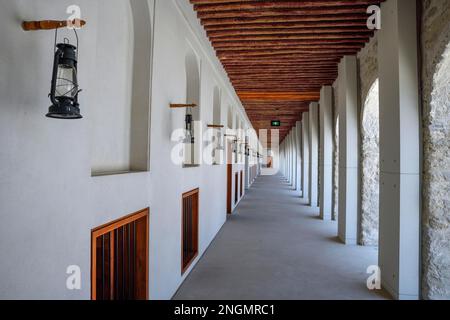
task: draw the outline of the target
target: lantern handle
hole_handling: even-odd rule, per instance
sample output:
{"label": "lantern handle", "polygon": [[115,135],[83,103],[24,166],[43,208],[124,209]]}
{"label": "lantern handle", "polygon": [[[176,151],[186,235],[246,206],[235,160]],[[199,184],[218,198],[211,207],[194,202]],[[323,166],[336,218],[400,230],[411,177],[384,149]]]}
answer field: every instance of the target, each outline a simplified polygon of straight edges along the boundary
{"label": "lantern handle", "polygon": [[[78,34],[75,28],[73,28],[74,33],[76,38],[76,49],[77,47],[76,54],[76,58],[78,61],[79,44],[79,39]],[[55,30],[54,47],[55,48],[57,47],[58,29],[57,27]],[[64,38],[64,43],[66,43],[65,41],[67,40],[69,44],[70,42],[68,38]]]}
{"label": "lantern handle", "polygon": [[76,50],[76,56],[78,62],[79,45],[79,39],[78,34],[75,28],[73,28],[73,32],[74,31],[77,43]]}

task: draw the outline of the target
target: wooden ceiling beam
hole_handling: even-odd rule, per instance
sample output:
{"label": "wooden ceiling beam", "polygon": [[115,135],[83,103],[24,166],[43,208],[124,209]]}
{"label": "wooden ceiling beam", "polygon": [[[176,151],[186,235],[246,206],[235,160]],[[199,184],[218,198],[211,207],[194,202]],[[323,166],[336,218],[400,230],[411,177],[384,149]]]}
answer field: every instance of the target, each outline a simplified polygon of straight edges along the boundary
{"label": "wooden ceiling beam", "polygon": [[251,92],[239,91],[237,93],[240,98],[244,100],[247,99],[254,100],[252,99],[267,100],[296,100],[300,101],[309,100],[313,100],[317,99],[321,95],[314,92],[304,92],[300,93],[286,92],[273,92],[269,93],[261,92],[255,93]]}
{"label": "wooden ceiling beam", "polygon": [[258,77],[272,77],[277,78],[292,77],[296,78],[301,77],[301,78],[318,76],[327,77],[334,77],[338,75],[337,70],[329,71],[328,72],[321,70],[320,72],[314,71],[284,71],[272,72],[268,71],[254,72],[248,72],[230,73],[228,74],[230,79],[238,79],[241,77],[246,78],[251,77],[249,78]]}
{"label": "wooden ceiling beam", "polygon": [[246,46],[214,47],[219,52],[231,52],[235,51],[238,52],[247,51],[251,52],[269,50],[275,50],[279,51],[288,50],[310,50],[311,52],[322,49],[325,50],[358,50],[364,47],[364,44],[354,44],[350,45],[340,44],[313,44],[311,45],[306,44],[302,45],[274,45],[252,46],[250,47]]}
{"label": "wooden ceiling beam", "polygon": [[[327,54],[332,55],[335,57],[341,57],[344,55],[351,55],[356,53],[363,47],[359,46],[352,48],[337,48],[329,47],[331,48],[321,47],[302,48],[292,47],[280,47],[282,48],[274,47],[260,48],[247,50],[246,48],[241,48],[226,50],[217,50],[217,54],[221,61],[226,62],[231,60],[234,58],[240,58],[237,60],[243,60],[242,57],[252,59],[259,56],[264,56],[265,60],[273,58],[276,58],[280,56],[284,57],[289,58],[289,55],[299,55],[303,54],[316,53],[319,57]],[[317,67],[320,68],[319,64]],[[297,62],[299,64],[301,63]]]}
{"label": "wooden ceiling beam", "polygon": [[215,30],[207,31],[208,36],[212,42],[216,41],[220,41],[221,37],[238,36],[265,35],[280,35],[293,34],[297,35],[306,34],[326,34],[330,33],[351,34],[358,33],[362,34],[366,34],[371,36],[374,32],[366,27],[325,27],[295,28],[286,28],[281,26],[277,28],[255,29],[249,28],[233,29]]}
{"label": "wooden ceiling beam", "polygon": [[[310,53],[310,52],[304,50],[294,53],[283,53],[275,52],[271,54],[250,54],[252,53],[244,54],[239,54],[231,55],[221,54],[220,57],[221,60],[233,61],[244,60],[248,59],[252,61],[251,59],[282,59],[287,58],[294,59],[294,62],[296,57],[304,56]],[[337,52],[329,50],[327,51],[317,51],[314,53],[318,56],[332,56],[336,58],[341,58],[346,55],[352,55],[356,53],[356,51],[352,50],[344,52]]]}
{"label": "wooden ceiling beam", "polygon": [[247,75],[239,76],[231,78],[232,81],[236,83],[245,82],[249,80],[274,81],[279,81],[283,80],[287,81],[291,79],[294,84],[296,80],[302,80],[302,84],[304,79],[319,80],[331,80],[336,78],[337,74],[322,75],[312,74],[288,75],[290,74],[284,75]]}
{"label": "wooden ceiling beam", "polygon": [[[366,27],[368,15],[365,11],[370,4],[379,4],[382,0],[341,0],[291,1],[279,0],[275,1],[263,0],[190,0],[210,40],[255,129],[278,130],[280,139],[284,140],[289,131],[308,109],[310,102],[319,100],[321,86],[333,84],[338,74],[338,63],[343,56],[356,54],[370,39],[374,32]],[[282,126],[278,128],[271,128],[270,121],[276,118],[282,121]],[[270,134],[267,139],[269,147],[272,143]]]}
{"label": "wooden ceiling beam", "polygon": [[344,21],[314,21],[292,22],[284,22],[260,23],[240,23],[230,24],[214,25],[204,26],[204,28],[207,32],[211,31],[232,30],[239,30],[248,28],[251,29],[258,29],[263,30],[267,29],[282,28],[288,29],[299,28],[309,28],[313,29],[318,28],[329,28],[352,27],[363,27],[367,28],[367,21],[357,20],[346,20]]}
{"label": "wooden ceiling beam", "polygon": [[269,40],[246,40],[224,41],[221,40],[217,41],[212,41],[212,44],[215,49],[223,48],[227,48],[238,47],[246,46],[250,48],[268,46],[291,46],[314,45],[342,45],[347,46],[358,45],[362,45],[370,38],[354,38],[350,35],[345,38],[336,38],[328,39],[325,37],[321,38],[289,39],[281,39],[277,37],[277,39]]}
{"label": "wooden ceiling beam", "polygon": [[319,21],[323,22],[330,21],[334,22],[339,21],[365,21],[367,24],[368,15],[360,14],[348,14],[346,15],[336,15],[332,16],[328,15],[321,15],[299,16],[291,16],[281,17],[277,16],[263,17],[245,18],[237,17],[233,18],[213,19],[202,19],[200,23],[204,26],[212,26],[217,25],[236,24],[234,23],[243,24],[268,23],[275,23],[280,22],[284,23],[289,22],[315,22]]}
{"label": "wooden ceiling beam", "polygon": [[236,68],[241,67],[254,68],[277,67],[308,67],[315,66],[313,67],[328,66],[337,66],[339,60],[333,56],[331,60],[330,57],[323,57],[323,59],[316,57],[316,59],[311,61],[302,59],[299,60],[295,59],[288,59],[280,61],[276,59],[272,59],[269,61],[262,62],[259,60],[252,61],[252,59],[245,61],[237,60],[239,61],[223,61],[222,63],[224,67],[234,67]]}
{"label": "wooden ceiling beam", "polygon": [[201,4],[195,3],[195,0],[190,0],[194,5],[194,10],[198,12],[212,12],[221,11],[240,10],[238,11],[247,10],[270,9],[290,9],[313,8],[320,8],[341,6],[356,7],[354,6],[364,5],[379,4],[381,0],[343,0],[329,1],[331,0],[323,1],[269,1],[265,2],[261,1],[227,1],[226,3],[222,3],[212,0],[209,2],[205,2]]}
{"label": "wooden ceiling beam", "polygon": [[247,10],[238,10],[216,11],[212,11],[198,12],[198,17],[201,19],[220,19],[238,17],[243,18],[266,17],[271,17],[280,16],[284,17],[289,16],[302,16],[315,15],[358,14],[367,14],[367,6],[360,6],[348,7],[343,7],[339,6],[323,8],[323,7],[293,9],[277,8],[269,9]]}
{"label": "wooden ceiling beam", "polygon": [[310,34],[291,35],[293,34],[277,35],[242,35],[222,37],[220,40],[221,42],[250,41],[264,41],[299,40],[317,40],[319,39],[323,41],[326,39],[333,40],[340,40],[349,41],[358,39],[367,41],[371,39],[368,34],[348,34],[336,33],[320,34],[308,33]]}
{"label": "wooden ceiling beam", "polygon": [[232,71],[228,70],[228,75],[230,79],[234,79],[241,76],[259,76],[257,75],[266,76],[275,76],[280,75],[278,76],[295,75],[314,75],[319,74],[324,75],[337,74],[337,69],[321,69],[319,71],[312,69],[308,70],[304,69],[303,70],[273,69],[266,70],[262,69],[258,70],[252,69],[254,70],[240,71]]}

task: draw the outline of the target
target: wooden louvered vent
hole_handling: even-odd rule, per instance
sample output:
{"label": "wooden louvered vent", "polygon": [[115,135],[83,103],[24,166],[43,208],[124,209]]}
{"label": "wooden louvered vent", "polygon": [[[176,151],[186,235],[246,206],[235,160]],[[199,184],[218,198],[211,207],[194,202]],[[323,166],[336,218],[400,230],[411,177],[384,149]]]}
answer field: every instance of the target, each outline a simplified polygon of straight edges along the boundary
{"label": "wooden louvered vent", "polygon": [[239,196],[239,175],[236,171],[235,176],[235,204],[237,204],[239,199],[238,194]]}
{"label": "wooden louvered vent", "polygon": [[244,180],[244,175],[242,170],[240,173],[240,196],[242,199],[244,186],[243,184]]}
{"label": "wooden louvered vent", "polygon": [[148,299],[148,268],[149,210],[146,209],[121,219],[95,229],[92,232],[92,259],[91,282],[91,295],[93,300],[144,300]]}
{"label": "wooden louvered vent", "polygon": [[198,221],[199,205],[199,189],[196,189],[183,194],[182,205],[182,274],[187,271],[187,270],[198,255],[198,227],[199,219]]}

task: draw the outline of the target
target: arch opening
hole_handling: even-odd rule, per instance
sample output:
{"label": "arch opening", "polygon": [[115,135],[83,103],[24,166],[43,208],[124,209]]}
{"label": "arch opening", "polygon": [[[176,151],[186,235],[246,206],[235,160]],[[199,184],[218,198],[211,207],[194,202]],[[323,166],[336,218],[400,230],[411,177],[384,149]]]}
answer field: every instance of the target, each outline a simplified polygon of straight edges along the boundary
{"label": "arch opening", "polygon": [[361,147],[362,166],[361,189],[361,214],[360,241],[362,245],[374,246],[378,245],[379,213],[379,205],[380,153],[379,138],[380,134],[379,129],[379,83],[378,78],[372,85],[367,95],[363,108],[361,128],[361,138],[362,142]]}
{"label": "arch opening", "polygon": [[333,204],[332,219],[333,221],[337,221],[338,217],[338,213],[339,193],[339,117],[338,115],[336,121],[335,125],[334,146],[334,155],[333,153],[334,161],[334,166],[333,170],[334,174],[333,185]]}
{"label": "arch opening", "polygon": [[430,102],[425,105],[426,110],[424,116],[425,120],[424,133],[424,185],[423,200],[424,204],[423,239],[423,272],[424,296],[429,299],[450,299],[450,293],[450,200],[448,196],[450,192],[450,71],[450,43],[448,43],[441,60],[437,66],[433,75]]}

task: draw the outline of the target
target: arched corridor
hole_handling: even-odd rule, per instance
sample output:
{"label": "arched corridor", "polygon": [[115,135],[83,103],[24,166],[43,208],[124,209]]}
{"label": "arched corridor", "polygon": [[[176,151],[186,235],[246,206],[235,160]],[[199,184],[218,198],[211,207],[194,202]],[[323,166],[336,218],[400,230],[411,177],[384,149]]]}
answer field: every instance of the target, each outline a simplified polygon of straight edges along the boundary
{"label": "arched corridor", "polygon": [[[317,219],[318,210],[309,206],[297,196],[291,185],[280,175],[259,177],[232,217],[228,221],[206,252],[203,258],[173,298],[183,300],[253,300],[340,299],[360,300],[385,299],[389,298],[385,292],[366,290],[367,267],[377,264],[377,250],[371,247],[345,246],[336,237],[336,222],[330,221],[324,222]],[[324,253],[316,256],[317,252]]]}

